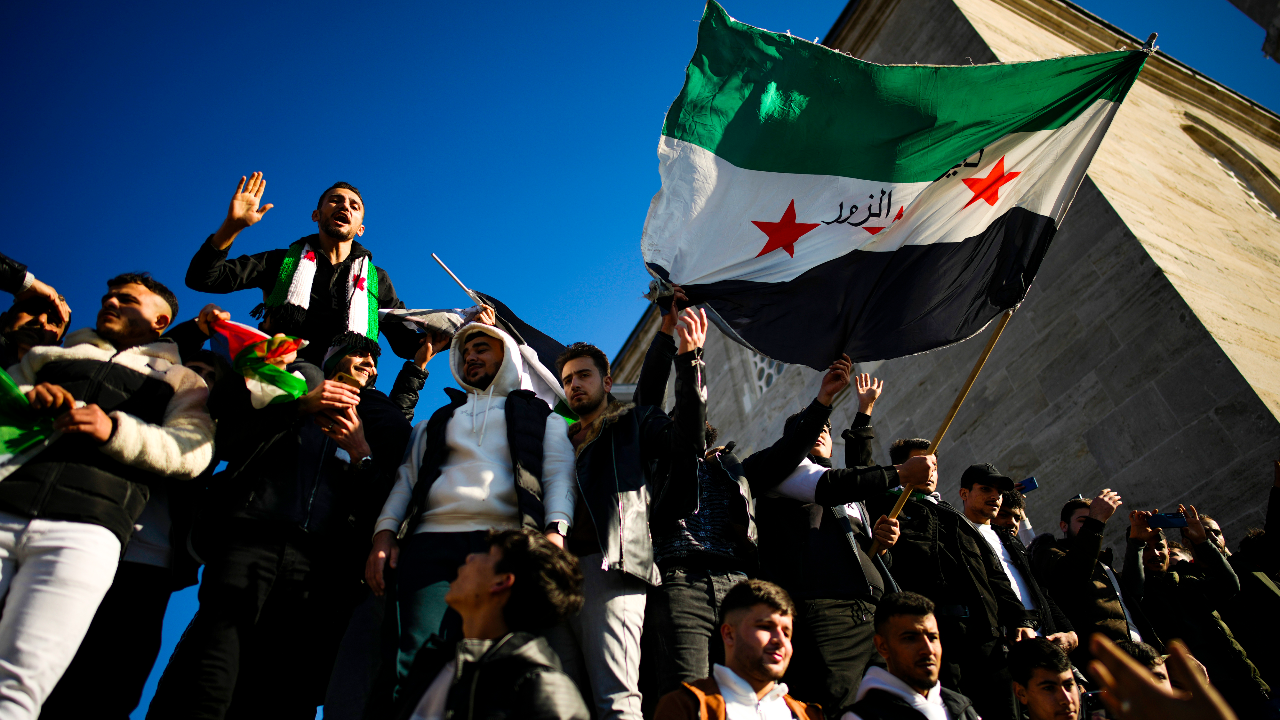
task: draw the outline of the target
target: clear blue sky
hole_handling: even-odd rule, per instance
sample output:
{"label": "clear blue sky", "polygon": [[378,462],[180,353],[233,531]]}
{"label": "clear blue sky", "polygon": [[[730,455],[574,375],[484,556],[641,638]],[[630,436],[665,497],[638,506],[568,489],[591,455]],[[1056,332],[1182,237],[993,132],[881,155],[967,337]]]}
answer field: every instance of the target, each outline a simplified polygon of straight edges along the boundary
{"label": "clear blue sky", "polygon": [[[429,258],[436,251],[472,286],[499,297],[534,325],[563,341],[590,340],[611,353],[620,347],[644,307],[645,276],[637,244],[649,200],[658,187],[655,149],[664,112],[680,88],[702,8],[699,0],[625,3],[260,3],[8,3],[0,7],[0,55],[7,70],[0,195],[17,216],[2,248],[69,297],[76,327],[91,323],[105,278],[126,270],[147,269],[178,292],[184,317],[217,300],[243,322],[259,296],[203,296],[181,287],[185,268],[197,245],[218,226],[238,176],[261,169],[274,210],[236,241],[236,253],[278,248],[315,230],[308,217],[320,192],[337,179],[360,186],[367,204],[365,241],[411,307],[450,307],[469,303]],[[1091,0],[1083,6],[1139,37],[1159,31],[1161,49],[1270,108],[1280,109],[1280,65],[1261,57],[1262,30],[1224,0],[1136,0],[1122,4]],[[845,4],[844,0],[727,0],[726,9],[745,23],[811,38],[824,36]],[[157,674],[195,606],[193,590],[174,596]],[[427,413],[441,402],[448,371],[438,359],[420,408]],[[388,384],[399,364],[390,358],[383,364]]]}

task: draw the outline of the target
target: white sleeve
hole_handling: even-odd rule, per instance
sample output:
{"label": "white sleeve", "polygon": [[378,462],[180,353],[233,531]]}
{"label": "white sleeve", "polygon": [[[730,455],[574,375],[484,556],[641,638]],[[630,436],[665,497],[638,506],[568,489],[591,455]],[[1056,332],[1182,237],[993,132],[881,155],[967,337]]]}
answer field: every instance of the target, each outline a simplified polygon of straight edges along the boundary
{"label": "white sleeve", "polygon": [[544,437],[542,486],[543,490],[544,522],[548,523],[559,520],[572,524],[577,495],[576,464],[574,449],[567,432],[568,426],[559,415],[553,413],[547,417]]}
{"label": "white sleeve", "polygon": [[424,420],[413,428],[404,460],[397,470],[394,485],[386,500],[375,525],[374,534],[387,529],[398,534],[407,512],[417,480],[427,440],[427,425],[429,420]]}
{"label": "white sleeve", "polygon": [[158,425],[145,422],[134,416],[118,410],[108,414],[115,422],[115,431],[101,449],[104,454],[125,464],[163,476],[190,479],[200,475],[213,459],[214,424],[205,406],[209,391],[202,379],[192,371],[180,365],[173,365],[166,373],[166,379],[175,391],[166,408],[162,422]]}
{"label": "white sleeve", "polygon": [[765,495],[769,496],[790,498],[812,504],[815,500],[816,485],[827,469],[806,458],[797,467],[786,479]]}

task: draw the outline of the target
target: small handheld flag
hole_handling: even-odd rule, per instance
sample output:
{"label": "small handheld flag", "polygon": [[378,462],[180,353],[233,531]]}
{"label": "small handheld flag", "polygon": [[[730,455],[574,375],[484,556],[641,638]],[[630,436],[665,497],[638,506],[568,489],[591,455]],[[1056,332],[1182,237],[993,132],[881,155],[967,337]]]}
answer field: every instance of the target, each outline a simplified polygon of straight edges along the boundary
{"label": "small handheld flag", "polygon": [[308,344],[306,340],[288,336],[272,337],[244,324],[228,321],[219,320],[211,323],[211,348],[228,360],[236,371],[246,378],[246,382],[254,384],[251,389],[260,389],[269,399],[260,405],[255,396],[255,406],[263,406],[296,399],[307,393],[307,386],[303,379],[269,362],[300,350]]}
{"label": "small handheld flag", "polygon": [[37,417],[24,394],[20,392],[18,385],[6,371],[0,369],[0,479],[6,477],[45,448],[60,434],[53,430],[53,419]]}

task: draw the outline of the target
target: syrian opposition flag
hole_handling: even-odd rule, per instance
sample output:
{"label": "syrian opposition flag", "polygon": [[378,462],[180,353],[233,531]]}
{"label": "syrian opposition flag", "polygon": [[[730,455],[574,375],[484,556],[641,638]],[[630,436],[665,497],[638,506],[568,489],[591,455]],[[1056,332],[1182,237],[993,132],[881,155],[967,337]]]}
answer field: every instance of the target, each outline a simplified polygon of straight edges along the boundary
{"label": "syrian opposition flag", "polygon": [[213,351],[221,354],[244,379],[251,393],[253,407],[260,409],[266,405],[294,400],[307,393],[306,383],[300,374],[289,372],[268,362],[306,347],[308,341],[292,337],[273,337],[241,323],[220,320],[210,323],[211,335],[210,344]]}
{"label": "syrian opposition flag", "polygon": [[53,430],[53,418],[38,418],[31,409],[28,400],[8,373],[0,368],[0,479],[6,477],[49,445],[60,433]]}
{"label": "syrian opposition flag", "polygon": [[970,337],[1003,311],[1020,304],[1111,121],[1147,57],[1143,51],[1115,52],[1026,63],[967,66],[877,66],[786,34],[771,33],[733,21],[718,4],[709,1],[701,22],[697,49],[687,69],[685,85],[666,116],[658,151],[662,187],[651,203],[642,240],[643,259],[661,286],[679,284],[693,303],[705,303],[729,336],[773,359],[823,369],[843,352],[858,362],[922,353]]}

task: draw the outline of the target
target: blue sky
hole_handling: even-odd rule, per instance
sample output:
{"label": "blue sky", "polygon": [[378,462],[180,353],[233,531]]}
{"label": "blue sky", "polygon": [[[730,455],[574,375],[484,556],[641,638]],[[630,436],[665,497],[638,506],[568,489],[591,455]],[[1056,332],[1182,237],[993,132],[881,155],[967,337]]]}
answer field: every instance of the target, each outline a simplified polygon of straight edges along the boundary
{"label": "blue sky", "polygon": [[[106,278],[127,270],[147,269],[178,292],[184,318],[214,300],[243,322],[259,298],[250,293],[215,298],[182,288],[184,270],[197,245],[219,225],[238,177],[258,169],[266,173],[270,214],[238,239],[234,253],[278,248],[315,230],[308,217],[320,192],[337,179],[360,186],[367,203],[365,242],[411,308],[470,304],[429,258],[435,251],[473,287],[499,297],[529,321],[565,343],[584,339],[616,352],[640,315],[647,282],[637,245],[648,202],[658,186],[655,150],[664,111],[680,89],[702,8],[698,0],[639,3],[277,3],[234,6],[223,3],[9,3],[0,8],[0,52],[8,77],[0,195],[18,215],[2,248],[69,297],[76,328],[91,322]],[[1224,0],[1090,2],[1084,7],[1137,36],[1159,31],[1162,50],[1272,109],[1280,109],[1280,65],[1261,57],[1262,30]],[[727,10],[745,23],[811,38],[824,36],[845,4],[844,0],[795,1],[729,0]],[[193,589],[174,596],[159,670],[195,606]],[[423,394],[422,413],[438,406],[448,373],[441,357]],[[388,385],[399,363],[388,357],[383,374]]]}

